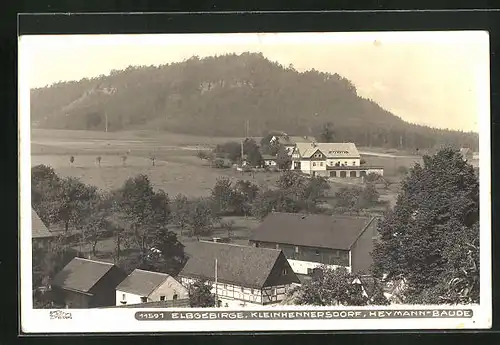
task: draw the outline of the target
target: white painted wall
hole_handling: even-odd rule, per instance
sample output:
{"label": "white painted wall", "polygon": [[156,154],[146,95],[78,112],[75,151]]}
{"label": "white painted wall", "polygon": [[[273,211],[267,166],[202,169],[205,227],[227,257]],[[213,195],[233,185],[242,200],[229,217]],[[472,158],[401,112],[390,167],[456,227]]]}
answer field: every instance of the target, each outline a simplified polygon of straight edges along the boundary
{"label": "white painted wall", "polygon": [[266,166],[274,166],[278,165],[276,163],[276,161],[272,160],[265,160],[264,162]]}
{"label": "white painted wall", "polygon": [[313,171],[322,171],[326,170],[326,162],[322,160],[318,161],[311,161],[310,164],[310,169]]}
{"label": "white painted wall", "polygon": [[326,161],[329,166],[333,166],[338,163],[342,165],[343,164],[349,166],[360,166],[360,159],[358,158],[353,159],[351,158],[328,158]]}
{"label": "white painted wall", "polygon": [[384,170],[382,169],[367,169],[366,171],[367,175],[371,173],[379,174],[379,175],[383,176],[383,174]]}
{"label": "white painted wall", "polygon": [[[307,275],[308,273],[308,269],[313,269],[318,267],[323,266],[324,264],[316,262],[311,262],[298,260],[288,259],[288,261],[293,271],[297,274],[302,274]],[[335,269],[343,266],[333,265],[325,265],[334,269]],[[351,271],[351,267],[345,267],[349,272]]]}
{"label": "white painted wall", "polygon": [[172,277],[168,277],[164,283],[163,283],[154,290],[149,297],[152,301],[160,301],[160,296],[165,296],[165,300],[172,300],[175,293],[178,299],[185,299],[189,298],[189,294],[186,288],[182,284],[178,282]]}
{"label": "white painted wall", "polygon": [[[134,304],[145,303],[140,300],[142,296],[122,291],[118,290],[116,290],[116,304],[117,306],[127,304],[127,305],[132,304]],[[125,303],[121,303],[122,301],[127,302]],[[147,302],[150,302],[149,298]]]}

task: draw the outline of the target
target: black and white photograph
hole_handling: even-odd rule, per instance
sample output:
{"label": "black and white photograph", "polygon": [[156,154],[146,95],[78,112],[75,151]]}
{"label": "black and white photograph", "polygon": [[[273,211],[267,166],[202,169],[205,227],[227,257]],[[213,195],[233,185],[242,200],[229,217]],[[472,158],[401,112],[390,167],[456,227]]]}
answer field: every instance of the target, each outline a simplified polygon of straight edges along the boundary
{"label": "black and white photograph", "polygon": [[19,37],[19,68],[21,319],[23,332],[140,332],[404,329],[478,329],[491,327],[491,255],[489,38],[486,32],[477,31],[403,32],[80,35],[35,35]]}

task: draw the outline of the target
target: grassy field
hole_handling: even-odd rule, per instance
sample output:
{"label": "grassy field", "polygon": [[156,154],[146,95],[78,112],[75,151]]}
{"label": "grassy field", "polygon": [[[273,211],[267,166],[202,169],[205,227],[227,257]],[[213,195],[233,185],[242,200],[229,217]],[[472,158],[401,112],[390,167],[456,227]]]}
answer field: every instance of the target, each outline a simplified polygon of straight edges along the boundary
{"label": "grassy field", "polygon": [[[218,143],[230,140],[239,140],[239,138],[211,138],[151,131],[143,131],[110,133],[86,131],[54,130],[33,129],[31,141],[31,166],[42,164],[51,165],[60,176],[72,176],[80,178],[83,182],[94,185],[103,190],[119,188],[127,178],[143,173],[149,176],[154,186],[162,189],[171,196],[181,193],[190,197],[207,196],[219,176],[225,176],[235,181],[239,179],[248,179],[259,185],[273,184],[278,175],[269,173],[260,173],[255,175],[243,174],[232,169],[211,169],[207,163],[195,157],[197,149],[208,149]],[[157,159],[154,168],[150,159],[151,155]],[[97,165],[96,156],[102,157],[101,165]],[[74,163],[70,164],[70,156],[76,157]],[[122,159],[123,155],[128,155],[124,165]]]}

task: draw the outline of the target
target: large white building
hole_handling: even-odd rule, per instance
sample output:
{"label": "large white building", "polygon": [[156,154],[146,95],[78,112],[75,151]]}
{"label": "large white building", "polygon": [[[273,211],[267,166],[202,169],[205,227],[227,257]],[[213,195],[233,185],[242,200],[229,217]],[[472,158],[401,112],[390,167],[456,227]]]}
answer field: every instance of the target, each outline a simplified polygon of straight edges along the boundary
{"label": "large white building", "polygon": [[313,176],[336,177],[363,177],[373,172],[383,176],[383,167],[361,166],[361,157],[354,143],[296,143],[291,155],[292,161],[291,170],[297,170]]}

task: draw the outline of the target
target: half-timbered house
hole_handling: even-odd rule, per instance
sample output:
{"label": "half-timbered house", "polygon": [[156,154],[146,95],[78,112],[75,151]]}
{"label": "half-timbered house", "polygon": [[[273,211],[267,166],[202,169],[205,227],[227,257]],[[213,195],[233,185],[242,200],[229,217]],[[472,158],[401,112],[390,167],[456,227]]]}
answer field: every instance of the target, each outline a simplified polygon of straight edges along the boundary
{"label": "half-timbered house", "polygon": [[212,286],[212,291],[216,296],[219,306],[224,307],[247,307],[269,305],[278,303],[285,298],[286,294],[294,284],[300,283],[281,250],[238,245],[199,241],[186,246],[186,252],[189,258],[186,264],[178,276],[179,280],[187,287],[196,280],[203,280]]}

